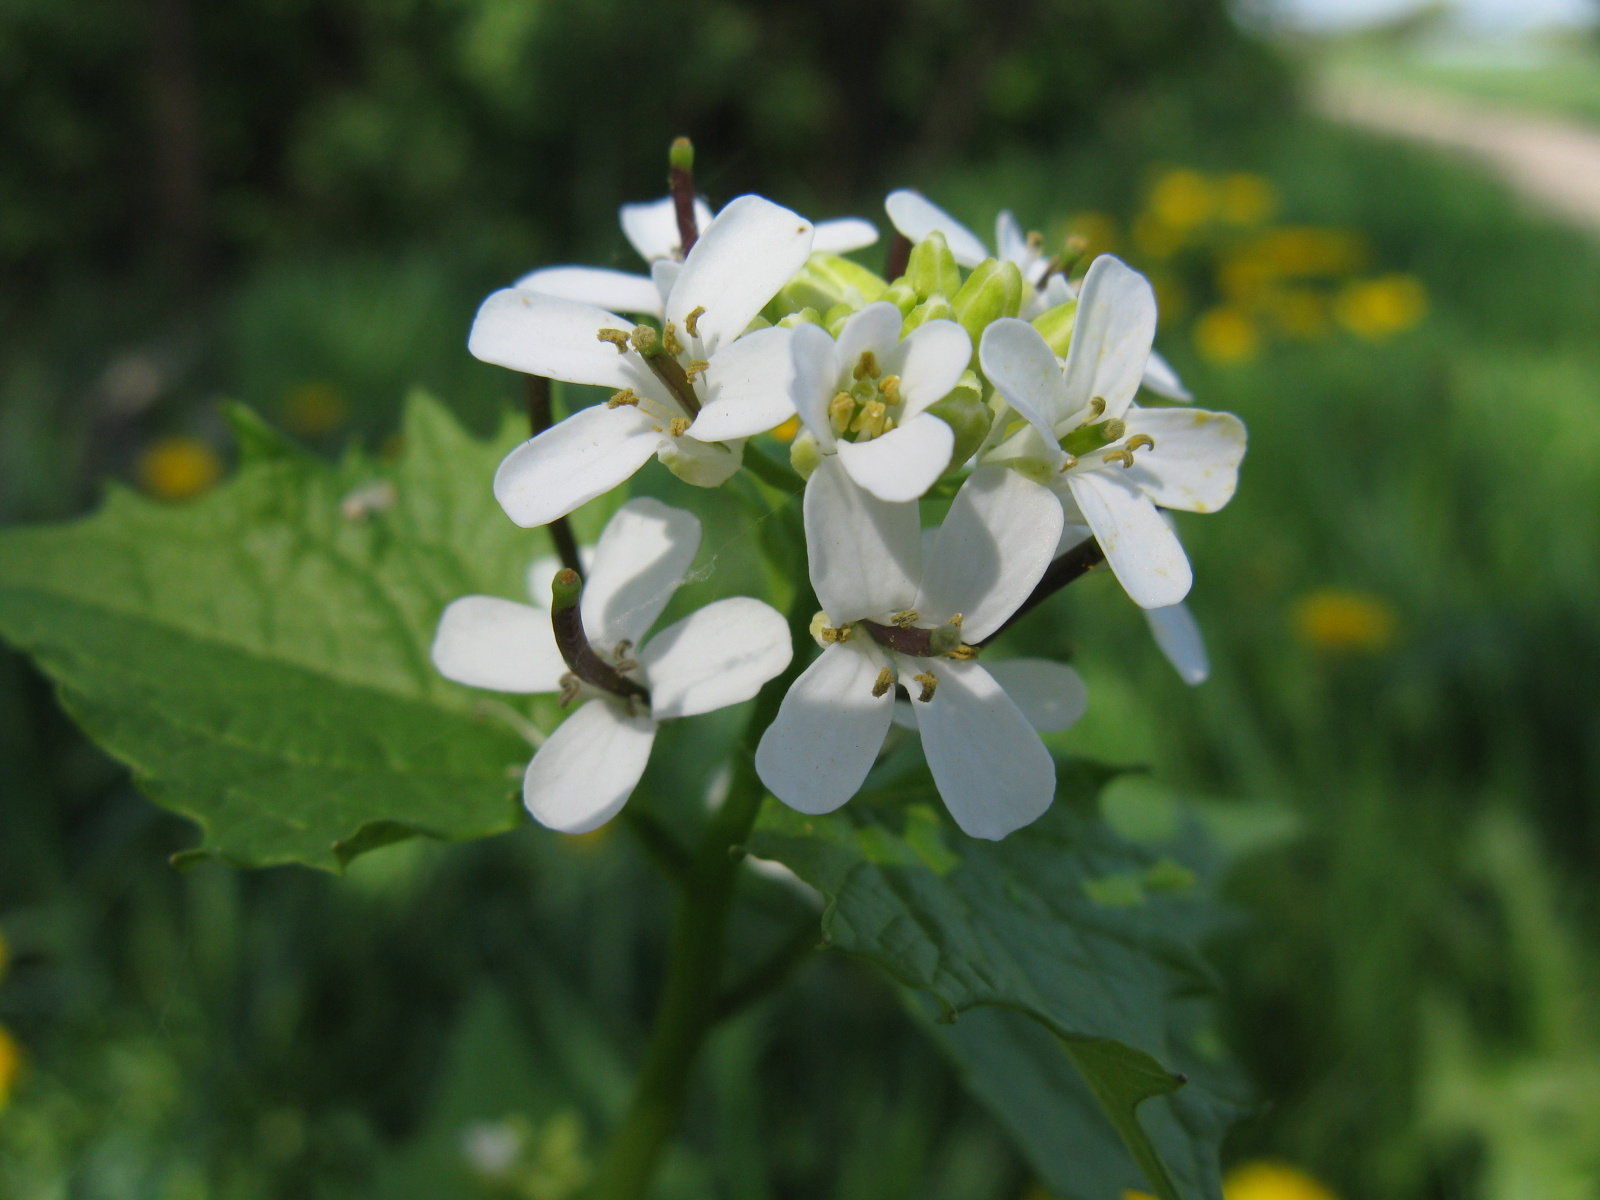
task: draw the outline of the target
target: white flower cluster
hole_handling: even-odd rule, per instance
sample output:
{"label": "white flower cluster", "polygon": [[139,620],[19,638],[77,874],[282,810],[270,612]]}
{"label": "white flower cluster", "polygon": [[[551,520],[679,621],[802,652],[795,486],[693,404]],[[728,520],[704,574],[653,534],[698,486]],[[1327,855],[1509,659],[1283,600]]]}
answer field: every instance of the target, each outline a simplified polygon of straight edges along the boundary
{"label": "white flower cluster", "polygon": [[[567,266],[537,270],[483,302],[468,342],[476,357],[529,374],[612,389],[610,400],[579,410],[512,451],[495,475],[495,496],[518,525],[545,526],[622,484],[653,455],[690,484],[716,488],[740,469],[747,439],[799,418],[790,461],[806,480],[803,507],[808,572],[821,608],[811,628],[822,652],[794,682],[756,748],[755,770],[774,796],[804,813],[832,812],[859,791],[895,722],[918,730],[934,781],[958,826],[975,837],[999,838],[1041,816],[1054,797],[1054,762],[1038,735],[1072,725],[1086,708],[1084,684],[1069,666],[1041,659],[978,660],[983,646],[1070,564],[1078,574],[1103,556],[1186,681],[1206,678],[1205,648],[1183,602],[1193,576],[1166,510],[1214,512],[1233,496],[1246,433],[1234,416],[1192,409],[1173,371],[1152,352],[1157,303],[1148,281],[1113,256],[1099,256],[1075,284],[1071,256],[1052,256],[1001,212],[993,257],[979,238],[917,193],[898,190],[885,201],[906,270],[890,282],[840,256],[878,240],[868,221],[811,222],[759,196],[740,196],[717,213],[683,194],[621,209],[622,227],[650,274]],[[546,559],[535,565],[534,605],[468,595],[444,611],[432,655],[441,673],[464,684],[510,692],[556,692],[584,703],[541,744],[524,778],[527,808],[548,827],[581,833],[616,815],[643,774],[658,723],[746,701],[792,661],[786,621],[759,599],[722,599],[643,640],[695,558],[701,527],[690,513],[634,498],[607,525],[581,578]],[[922,498],[937,485],[950,506],[939,527],[923,529]],[[1148,407],[1134,403],[1141,386],[1158,398]]]}

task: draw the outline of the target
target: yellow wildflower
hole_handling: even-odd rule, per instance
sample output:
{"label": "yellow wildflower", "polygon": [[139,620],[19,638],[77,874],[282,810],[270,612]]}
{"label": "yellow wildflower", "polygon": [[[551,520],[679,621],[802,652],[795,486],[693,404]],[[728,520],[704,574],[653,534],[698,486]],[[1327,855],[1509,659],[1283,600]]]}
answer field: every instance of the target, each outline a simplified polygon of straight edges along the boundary
{"label": "yellow wildflower", "polygon": [[1370,258],[1370,249],[1364,237],[1352,231],[1312,226],[1285,226],[1266,231],[1257,239],[1254,249],[1279,274],[1285,276],[1339,275],[1360,271]]}
{"label": "yellow wildflower", "polygon": [[190,498],[208,490],[221,477],[222,465],[220,458],[208,443],[190,436],[170,436],[159,439],[146,448],[138,460],[136,472],[140,484],[145,491],[161,499],[174,500]]}
{"label": "yellow wildflower", "polygon": [[781,442],[787,443],[792,442],[799,432],[800,424],[798,415],[791,417],[772,430],[772,436]]}
{"label": "yellow wildflower", "polygon": [[1147,212],[1159,222],[1175,230],[1188,230],[1208,222],[1215,211],[1217,198],[1211,183],[1204,175],[1191,169],[1176,169],[1168,172],[1158,180],[1151,192],[1147,205]]}
{"label": "yellow wildflower", "polygon": [[1300,1169],[1283,1162],[1257,1161],[1240,1165],[1228,1173],[1223,1188],[1225,1200],[1336,1200],[1334,1194],[1318,1181]]}
{"label": "yellow wildflower", "polygon": [[348,402],[342,390],[332,383],[321,381],[313,381],[300,384],[285,395],[282,406],[283,420],[290,430],[303,436],[316,437],[336,432],[348,423],[350,415]]}
{"label": "yellow wildflower", "polygon": [[1379,652],[1391,646],[1397,632],[1398,618],[1393,608],[1380,598],[1363,592],[1326,587],[1309,593],[1296,602],[1293,612],[1293,625],[1298,638],[1317,649],[1338,652]]}
{"label": "yellow wildflower", "polygon": [[1340,320],[1350,331],[1370,340],[1380,340],[1411,329],[1421,321],[1427,310],[1427,297],[1424,285],[1412,275],[1391,274],[1373,279],[1353,282],[1343,289],[1336,303],[1336,311]]}
{"label": "yellow wildflower", "polygon": [[1225,175],[1217,184],[1216,199],[1218,214],[1224,221],[1241,226],[1258,225],[1270,220],[1277,212],[1280,201],[1278,189],[1269,179],[1254,173],[1238,172]]}
{"label": "yellow wildflower", "polygon": [[1207,361],[1219,365],[1234,365],[1255,359],[1260,347],[1260,336],[1256,321],[1247,313],[1233,307],[1216,307],[1202,314],[1194,326],[1193,336],[1197,350]]}
{"label": "yellow wildflower", "polygon": [[4,1025],[0,1025],[0,1112],[7,1107],[22,1067],[22,1057],[20,1048]]}

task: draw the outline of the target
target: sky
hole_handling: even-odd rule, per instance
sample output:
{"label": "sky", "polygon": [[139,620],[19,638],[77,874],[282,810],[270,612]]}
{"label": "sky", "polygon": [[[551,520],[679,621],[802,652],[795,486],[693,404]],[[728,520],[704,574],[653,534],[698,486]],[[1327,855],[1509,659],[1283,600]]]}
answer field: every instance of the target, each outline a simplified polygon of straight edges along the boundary
{"label": "sky", "polygon": [[[1593,0],[1451,0],[1465,25],[1484,31],[1519,31],[1554,25],[1579,25],[1593,22],[1600,8]],[[1318,30],[1347,28],[1399,16],[1418,7],[1417,0],[1271,0],[1270,6],[1295,25]]]}

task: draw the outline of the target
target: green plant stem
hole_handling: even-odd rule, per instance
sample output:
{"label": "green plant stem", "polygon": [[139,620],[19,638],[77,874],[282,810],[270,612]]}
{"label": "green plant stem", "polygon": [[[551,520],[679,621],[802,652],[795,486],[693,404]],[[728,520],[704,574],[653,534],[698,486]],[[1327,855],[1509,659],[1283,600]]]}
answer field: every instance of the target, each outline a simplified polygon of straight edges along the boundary
{"label": "green plant stem", "polygon": [[[679,899],[662,996],[633,1098],[602,1162],[589,1200],[640,1200],[645,1196],[666,1142],[679,1125],[692,1068],[708,1032],[716,1022],[728,917],[747,839],[765,793],[754,766],[754,743],[774,718],[781,700],[805,664],[798,655],[789,668],[760,691],[736,759],[727,798],[710,820],[690,862]],[[806,624],[816,604],[806,586],[791,607],[791,634],[797,647],[810,644]]]}
{"label": "green plant stem", "polygon": [[751,970],[747,975],[724,990],[716,1000],[715,1017],[720,1022],[736,1015],[783,984],[819,945],[821,934],[817,917],[813,914],[799,923],[768,957]]}

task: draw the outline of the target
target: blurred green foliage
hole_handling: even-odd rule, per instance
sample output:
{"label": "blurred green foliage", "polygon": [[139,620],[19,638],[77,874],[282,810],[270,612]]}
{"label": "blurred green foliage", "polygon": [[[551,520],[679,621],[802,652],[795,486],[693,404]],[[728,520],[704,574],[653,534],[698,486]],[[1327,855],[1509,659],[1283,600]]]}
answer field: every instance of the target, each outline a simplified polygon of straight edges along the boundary
{"label": "blurred green foliage", "polygon": [[[817,216],[876,209],[883,184],[915,183],[982,232],[1002,205],[1041,230],[1087,208],[1132,220],[1161,164],[1262,172],[1281,189],[1284,219],[1364,230],[1379,268],[1417,274],[1433,301],[1422,327],[1385,343],[1283,343],[1235,367],[1207,363],[1179,322],[1159,342],[1205,405],[1240,411],[1253,433],[1239,498],[1222,516],[1184,523],[1216,675],[1193,693],[1177,682],[1112,582],[1092,577],[1017,631],[1041,650],[1070,651],[1091,685],[1091,714],[1062,747],[1154,770],[1115,787],[1109,810],[1131,832],[1162,843],[1185,799],[1241,854],[1228,882],[1242,921],[1217,947],[1233,994],[1228,1041],[1253,1071],[1263,1104],[1234,1137],[1233,1155],[1292,1158],[1354,1195],[1412,1200],[1591,1193],[1600,954],[1597,572],[1600,251],[1576,233],[1533,218],[1469,170],[1318,125],[1292,112],[1281,66],[1232,31],[1219,5],[1166,0],[856,6],[264,0],[226,7],[15,1],[0,12],[0,255],[9,285],[0,312],[0,520],[80,512],[107,473],[128,473],[157,434],[182,433],[226,450],[215,398],[249,399],[328,452],[353,433],[380,444],[410,383],[429,385],[484,431],[512,395],[511,381],[465,356],[464,333],[478,297],[533,264],[572,258],[629,266],[614,205],[658,194],[666,139],[693,134],[713,201],[759,186]],[[25,1197],[481,1196],[561,1175],[613,1112],[646,1027],[664,894],[625,835],[580,844],[527,828],[475,846],[386,848],[337,881],[291,870],[168,869],[193,832],[149,806],[67,723],[30,667],[0,657],[0,923],[12,949],[0,1017],[24,1049],[24,1071],[0,1123],[0,1193]],[[1028,1183],[1019,1157],[876,976],[828,956],[716,1041],[663,1196],[1015,1199]],[[1327,590],[1369,598],[1393,616],[1393,635],[1362,650],[1307,641],[1297,605]],[[764,945],[800,901],[756,884],[746,944]],[[512,1175],[475,1174],[462,1138],[513,1148]],[[199,135],[183,157],[185,71]]]}

